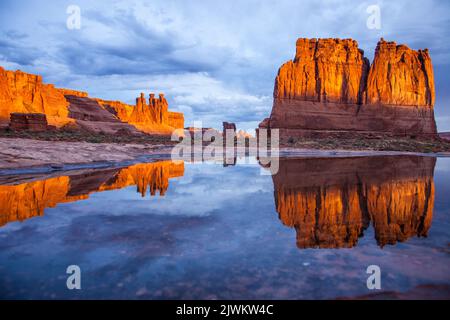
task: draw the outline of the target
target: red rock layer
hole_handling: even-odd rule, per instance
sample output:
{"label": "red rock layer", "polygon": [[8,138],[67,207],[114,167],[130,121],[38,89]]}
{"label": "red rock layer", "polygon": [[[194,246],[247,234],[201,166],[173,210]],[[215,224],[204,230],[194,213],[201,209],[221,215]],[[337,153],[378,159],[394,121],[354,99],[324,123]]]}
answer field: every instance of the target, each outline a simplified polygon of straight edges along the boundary
{"label": "red rock layer", "polygon": [[150,94],[147,102],[144,93],[141,93],[140,97],[136,98],[136,105],[134,106],[127,105],[117,101],[100,101],[100,103],[109,111],[116,115],[120,120],[131,124],[142,131],[150,133],[161,133],[170,134],[175,129],[184,128],[184,117],[182,113],[168,111],[168,103],[163,94],[160,94],[157,99],[154,94]]}
{"label": "red rock layer", "polygon": [[180,112],[170,112],[169,110],[168,117],[169,120],[168,125],[176,129],[183,129],[184,127],[184,114]]}
{"label": "red rock layer", "polygon": [[40,76],[24,73],[20,71],[7,71],[0,67],[0,123],[9,123],[10,113],[38,113],[45,114],[50,125],[61,127],[70,123],[75,123],[81,128],[92,131],[100,132],[100,131],[113,133],[126,131],[132,133],[137,133],[136,129],[150,133],[171,134],[174,129],[184,128],[184,118],[182,113],[168,111],[168,103],[163,94],[156,98],[151,93],[148,105],[143,96],[137,99],[136,106],[129,105],[119,101],[111,101],[89,97],[88,93],[64,88],[59,89],[49,84],[43,84]]}
{"label": "red rock layer", "polygon": [[322,102],[355,103],[361,103],[364,90],[363,82],[369,71],[369,62],[364,56],[364,52],[359,49],[356,41],[349,39],[342,40],[336,39],[302,39],[297,39],[295,59],[284,64],[280,69],[275,81],[274,98],[283,98]]}
{"label": "red rock layer", "polygon": [[297,233],[297,244],[299,248],[331,248],[354,247],[372,220],[377,242],[380,246],[404,241],[413,236],[426,236],[431,224],[434,202],[434,189],[433,174],[435,162],[434,158],[409,157],[373,157],[369,158],[311,159],[281,159],[279,172],[273,178],[274,183],[276,208],[281,220],[285,225],[295,228]]}
{"label": "red rock layer", "polygon": [[11,113],[10,117],[10,123],[9,128],[13,130],[21,130],[36,131],[34,132],[41,131],[45,131],[49,129],[47,120],[45,114],[37,113]]}
{"label": "red rock layer", "polygon": [[374,60],[369,72],[367,88],[367,104],[379,104],[392,105],[415,106],[433,108],[435,100],[435,93],[433,71],[428,49],[415,51],[410,49],[404,45],[398,45],[394,42],[387,42],[381,39],[376,48]]}
{"label": "red rock layer", "polygon": [[129,186],[136,185],[138,192],[145,196],[149,188],[151,196],[158,192],[162,197],[166,192],[169,185],[169,179],[184,175],[184,162],[161,161],[161,162],[134,165],[127,168],[119,169],[95,170],[87,170],[70,175],[19,184],[0,186],[0,205],[2,209],[0,213],[0,226],[4,225],[9,222],[20,221],[37,216],[43,216],[45,208],[55,207],[57,204],[87,199],[90,193],[123,188]]}
{"label": "red rock layer", "polygon": [[52,85],[48,84],[43,84],[41,76],[29,74],[19,71],[7,71],[0,67],[0,122],[9,122],[11,113],[42,113],[46,115],[49,124],[59,126],[66,124],[74,121],[69,118],[68,103],[62,93]]}
{"label": "red rock layer", "polygon": [[354,39],[298,39],[295,59],[282,65],[275,80],[273,108],[269,119],[262,122],[258,127],[280,129],[280,138],[314,135],[318,132],[341,132],[382,133],[405,136],[412,135],[436,136],[436,127],[433,110],[435,91],[431,59],[427,50],[414,51],[405,46],[380,40],[375,53],[374,62],[371,67]]}

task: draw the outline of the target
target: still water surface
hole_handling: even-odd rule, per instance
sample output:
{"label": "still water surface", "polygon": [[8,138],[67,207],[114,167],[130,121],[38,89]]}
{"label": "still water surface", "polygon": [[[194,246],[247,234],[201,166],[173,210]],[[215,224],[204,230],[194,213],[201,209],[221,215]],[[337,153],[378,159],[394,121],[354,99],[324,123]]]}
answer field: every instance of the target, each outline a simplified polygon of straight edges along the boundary
{"label": "still water surface", "polygon": [[[353,297],[450,297],[450,158],[393,156],[384,157],[281,159],[278,172],[275,176],[259,174],[262,168],[255,159],[231,166],[214,163],[196,163],[163,161],[139,164],[124,168],[78,170],[55,174],[0,176],[0,298],[70,299],[87,298],[152,299],[315,299]],[[66,286],[66,267],[77,264],[81,269],[81,290],[68,290]],[[381,291],[368,290],[366,269],[370,264],[381,267]]]}

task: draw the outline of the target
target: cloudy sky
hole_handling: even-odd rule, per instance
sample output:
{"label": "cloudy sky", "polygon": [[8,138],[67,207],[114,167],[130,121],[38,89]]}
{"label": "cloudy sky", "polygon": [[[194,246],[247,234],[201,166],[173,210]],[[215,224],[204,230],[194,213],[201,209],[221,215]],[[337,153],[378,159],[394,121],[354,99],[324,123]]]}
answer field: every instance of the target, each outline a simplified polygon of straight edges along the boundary
{"label": "cloudy sky", "polygon": [[[195,0],[185,1],[156,0],[148,1],[92,1],[2,0],[0,4],[0,65],[7,69],[21,69],[27,72],[42,74],[46,82],[54,83],[58,86],[88,91],[91,96],[121,100],[132,104],[140,92],[164,92],[169,100],[171,109],[185,113],[186,125],[201,119],[204,126],[220,127],[223,120],[237,122],[240,128],[254,128],[260,120],[270,115],[274,78],[280,65],[294,56],[296,38],[301,37],[326,37],[355,38],[370,60],[379,37],[405,44],[415,49],[429,48],[434,64],[437,95],[435,108],[439,131],[450,131],[450,1],[443,0],[353,1],[348,0],[310,1]],[[370,15],[366,10],[371,5],[378,5],[381,10],[381,29],[368,29],[366,23]],[[67,7],[77,5],[81,11],[81,29],[67,28]]]}

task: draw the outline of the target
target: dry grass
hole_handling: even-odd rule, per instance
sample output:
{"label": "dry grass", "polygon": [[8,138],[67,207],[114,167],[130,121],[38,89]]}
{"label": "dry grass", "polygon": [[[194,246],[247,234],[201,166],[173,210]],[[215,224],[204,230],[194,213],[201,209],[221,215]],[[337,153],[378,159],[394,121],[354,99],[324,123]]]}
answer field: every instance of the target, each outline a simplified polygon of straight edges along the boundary
{"label": "dry grass", "polygon": [[7,129],[0,129],[0,137],[9,138],[19,138],[40,140],[49,141],[87,142],[92,143],[131,143],[154,144],[166,144],[168,145],[176,143],[170,140],[170,136],[144,134],[140,135],[125,135],[101,133],[96,133],[85,131],[65,129],[38,132],[22,131],[14,131]]}
{"label": "dry grass", "polygon": [[290,138],[286,141],[282,141],[281,144],[284,147],[311,149],[331,150],[335,149],[354,150],[392,151],[418,152],[425,153],[450,152],[450,141],[436,139],[422,140],[407,138],[395,138],[391,137],[377,138],[363,138],[359,137],[351,138],[316,138],[312,139]]}

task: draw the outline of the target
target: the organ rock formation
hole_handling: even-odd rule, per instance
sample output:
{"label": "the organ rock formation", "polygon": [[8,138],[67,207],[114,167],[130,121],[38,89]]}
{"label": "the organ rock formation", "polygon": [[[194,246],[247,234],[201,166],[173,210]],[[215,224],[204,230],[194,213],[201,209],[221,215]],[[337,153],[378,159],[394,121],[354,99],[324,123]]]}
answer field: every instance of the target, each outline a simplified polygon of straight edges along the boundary
{"label": "the organ rock formation", "polygon": [[371,65],[356,41],[349,39],[302,39],[297,40],[295,58],[281,66],[275,80],[273,108],[270,117],[261,122],[258,128],[279,129],[281,139],[292,137],[319,136],[329,133],[350,132],[365,134],[370,133],[384,134],[396,136],[414,136],[435,137],[437,133],[433,110],[435,95],[433,71],[428,49],[415,51],[406,46],[380,40],[376,48],[374,60]]}
{"label": "the organ rock formation", "polygon": [[283,224],[296,229],[297,237],[297,247],[302,248],[332,248],[353,247],[371,223],[374,229],[376,241],[380,247],[404,241],[413,236],[426,236],[431,225],[434,205],[434,184],[433,177],[436,158],[407,156],[365,157],[343,158],[280,159],[279,171],[273,178],[276,209]]}
{"label": "the organ rock formation", "polygon": [[7,71],[0,67],[0,124],[7,124],[10,120],[11,113],[44,114],[49,124],[59,128],[68,125],[91,131],[111,133],[122,132],[128,132],[132,134],[137,134],[141,131],[146,133],[170,135],[173,131],[184,127],[184,118],[182,113],[168,111],[168,103],[163,94],[156,98],[152,93],[147,103],[143,93],[136,101],[136,105],[131,105],[118,101],[111,101],[89,97],[88,93],[69,89],[57,88],[50,84],[43,84],[41,76],[29,74],[19,71]]}

